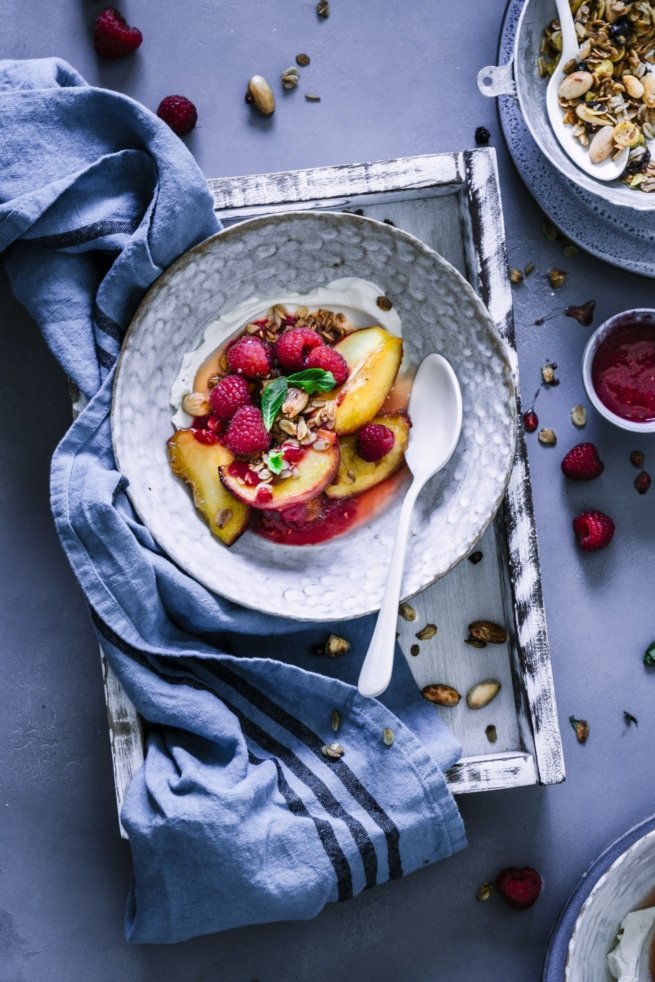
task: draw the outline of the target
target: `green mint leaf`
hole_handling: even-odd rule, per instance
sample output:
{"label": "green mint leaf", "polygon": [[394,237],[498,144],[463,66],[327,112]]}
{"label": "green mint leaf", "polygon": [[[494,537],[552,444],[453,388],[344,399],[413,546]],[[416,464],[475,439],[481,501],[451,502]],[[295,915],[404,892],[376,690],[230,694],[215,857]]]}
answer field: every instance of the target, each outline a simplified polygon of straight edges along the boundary
{"label": "green mint leaf", "polygon": [[310,368],[291,375],[287,377],[289,384],[302,389],[307,393],[311,395],[320,392],[327,392],[334,388],[336,384],[336,380],[332,372],[317,368]]}
{"label": "green mint leaf", "polygon": [[261,402],[261,408],[264,425],[267,431],[271,430],[275,419],[286,399],[288,388],[287,378],[281,377],[275,380],[265,387],[262,393]]}
{"label": "green mint leaf", "polygon": [[267,467],[273,474],[278,475],[281,473],[284,462],[284,453],[281,451],[269,451],[267,458]]}

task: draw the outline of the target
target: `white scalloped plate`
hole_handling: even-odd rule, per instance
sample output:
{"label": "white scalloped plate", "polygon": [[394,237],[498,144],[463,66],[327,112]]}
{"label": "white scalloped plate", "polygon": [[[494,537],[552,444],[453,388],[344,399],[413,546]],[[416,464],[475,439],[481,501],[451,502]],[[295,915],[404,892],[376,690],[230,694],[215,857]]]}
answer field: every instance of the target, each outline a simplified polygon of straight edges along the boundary
{"label": "white scalloped plate", "polygon": [[128,494],[137,512],[159,544],[179,566],[211,590],[247,607],[300,620],[338,620],[363,615],[379,608],[398,514],[399,500],[350,533],[318,546],[292,547],[273,544],[247,531],[229,550],[216,540],[194,508],[188,488],[170,471],[165,442],[172,432],[169,392],[184,353],[199,344],[206,326],[221,312],[254,295],[270,296],[281,290],[304,292],[346,275],[377,282],[400,314],[406,353],[415,365],[434,350],[446,356],[456,371],[463,392],[464,424],[458,448],[448,467],[429,483],[416,506],[402,593],[411,597],[448,571],[473,548],[501,504],[513,461],[516,419],[516,398],[512,379],[513,355],[501,340],[486,309],[464,278],[447,262],[414,237],[386,224],[349,214],[298,212],[251,220],[229,228],[184,254],[151,288],[133,319],[117,367],[112,413],[113,444],[118,466],[129,481]]}

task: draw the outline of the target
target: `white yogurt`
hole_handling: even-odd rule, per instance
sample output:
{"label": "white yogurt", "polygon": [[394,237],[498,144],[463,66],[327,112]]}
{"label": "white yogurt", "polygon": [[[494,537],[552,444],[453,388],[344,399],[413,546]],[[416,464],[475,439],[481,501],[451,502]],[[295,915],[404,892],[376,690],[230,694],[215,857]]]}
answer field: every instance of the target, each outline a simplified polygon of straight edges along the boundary
{"label": "white yogurt", "polygon": [[174,412],[172,418],[174,425],[179,428],[190,426],[192,418],[180,408],[184,397],[193,390],[193,381],[200,366],[213,351],[248,323],[264,315],[269,308],[278,304],[285,305],[292,313],[298,305],[313,309],[320,307],[331,311],[345,314],[356,328],[378,324],[397,336],[401,336],[401,321],[395,310],[383,311],[377,304],[377,300],[385,291],[372,282],[360,278],[350,277],[335,280],[304,294],[289,292],[264,297],[254,296],[244,301],[209,324],[198,347],[183,356],[180,369],[171,387],[170,400]]}
{"label": "white yogurt", "polygon": [[607,963],[612,976],[620,982],[648,982],[650,975],[648,968],[648,955],[655,925],[655,907],[629,912],[620,925],[618,934],[619,938],[618,945],[607,955]]}

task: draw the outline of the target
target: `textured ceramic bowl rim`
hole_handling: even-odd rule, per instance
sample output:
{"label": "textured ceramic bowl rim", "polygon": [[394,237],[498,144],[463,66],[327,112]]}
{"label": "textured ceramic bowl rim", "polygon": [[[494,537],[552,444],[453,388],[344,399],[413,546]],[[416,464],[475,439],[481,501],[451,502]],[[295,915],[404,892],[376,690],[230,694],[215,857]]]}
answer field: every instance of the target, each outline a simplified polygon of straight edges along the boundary
{"label": "textured ceramic bowl rim", "polygon": [[[655,847],[655,830],[651,830],[631,845],[618,857],[598,880],[582,906],[574,925],[568,947],[565,978],[562,982],[578,982],[571,974],[571,960],[574,954],[576,946],[579,942],[579,933],[583,927],[585,919],[598,901],[599,896],[605,889],[607,884],[623,871],[624,865],[630,863],[635,853],[641,853]],[[603,939],[598,937],[598,943],[604,945],[606,955],[612,947],[613,937]],[[629,910],[617,911],[617,929]]]}
{"label": "textured ceramic bowl rim", "polygon": [[[266,224],[280,222],[290,218],[301,221],[305,216],[333,222],[346,220],[362,226],[372,225],[405,241],[445,270],[465,289],[471,302],[490,323],[489,342],[505,366],[503,385],[508,405],[514,406],[516,401],[515,354],[499,333],[491,315],[471,285],[455,267],[420,239],[410,233],[371,218],[346,212],[289,211],[241,221],[216,233],[190,249],[173,262],[151,286],[134,314],[125,336],[116,368],[111,410],[113,446],[118,468],[123,472],[120,441],[116,439],[119,394],[121,383],[121,367],[132,340],[147,314],[152,300],[191,259],[212,249],[216,241],[239,237]],[[495,496],[487,502],[484,517],[474,535],[470,537],[460,555],[406,594],[407,599],[426,589],[456,566],[477,544],[495,516],[503,501],[513,468],[517,428],[516,412],[511,412],[507,421],[509,428],[509,450],[502,480],[498,481]],[[190,572],[193,576],[214,592],[245,607],[274,614],[301,622],[314,622],[318,618],[262,606],[261,602],[252,601],[230,589],[220,588],[203,580],[196,572]],[[320,619],[347,620],[375,612],[379,609],[379,603],[368,604],[361,609],[346,611],[333,610]],[[167,541],[161,544],[167,554],[184,569],[185,563],[173,544]],[[148,526],[147,515],[132,496],[129,484],[126,491],[140,519]],[[307,546],[308,551],[322,547]]]}
{"label": "textured ceramic bowl rim", "polygon": [[[562,162],[544,146],[537,128],[534,124],[535,107],[541,112],[541,107],[527,106],[525,94],[520,84],[520,73],[517,69],[517,62],[527,56],[521,51],[529,51],[529,46],[523,43],[523,26],[526,21],[526,15],[534,0],[526,0],[517,24],[513,60],[513,74],[515,82],[516,94],[523,118],[530,133],[540,151],[561,174],[582,189],[617,207],[647,212],[655,208],[655,193],[646,193],[632,190],[624,186],[627,194],[636,196],[633,204],[629,198],[618,195],[610,196],[603,192],[603,188],[613,189],[615,182],[604,182],[596,180],[590,175],[580,169],[561,147],[559,149],[565,162],[570,162],[572,169],[565,168]],[[544,88],[544,101],[543,112],[546,113]],[[554,0],[551,5],[555,8]]]}
{"label": "textured ceramic bowl rim", "polygon": [[632,317],[636,320],[643,319],[650,319],[655,325],[655,309],[649,308],[636,308],[615,314],[598,327],[589,339],[583,352],[582,365],[582,374],[584,386],[588,397],[593,406],[604,418],[618,427],[625,430],[642,434],[655,432],[655,420],[644,422],[633,421],[625,419],[612,411],[601,401],[594,387],[592,376],[592,363],[597,350],[600,345],[626,317]]}

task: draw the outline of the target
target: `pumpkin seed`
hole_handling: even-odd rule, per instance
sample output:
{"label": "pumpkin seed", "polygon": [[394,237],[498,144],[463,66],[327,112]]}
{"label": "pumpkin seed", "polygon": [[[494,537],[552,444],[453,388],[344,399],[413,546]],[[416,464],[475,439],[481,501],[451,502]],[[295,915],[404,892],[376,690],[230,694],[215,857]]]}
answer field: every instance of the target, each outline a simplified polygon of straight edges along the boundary
{"label": "pumpkin seed", "polygon": [[501,688],[501,683],[495,679],[487,679],[477,683],[471,687],[466,696],[466,702],[470,709],[477,710],[484,708],[497,696]]}
{"label": "pumpkin seed", "polygon": [[408,621],[414,621],[417,615],[415,609],[408,603],[404,602],[399,605],[399,615],[404,619]]}
{"label": "pumpkin seed", "polygon": [[504,644],[507,640],[507,633],[504,627],[488,620],[477,620],[468,625],[469,637],[492,644]]}
{"label": "pumpkin seed", "polygon": [[334,732],[336,732],[339,730],[341,722],[341,714],[337,709],[333,709],[331,716],[331,727]]}
{"label": "pumpkin seed", "polygon": [[392,746],[394,741],[394,737],[393,730],[387,727],[383,729],[383,743],[387,746]]}
{"label": "pumpkin seed", "polygon": [[417,632],[415,636],[420,640],[429,640],[437,634],[438,629],[436,625],[431,623],[427,623],[421,630]]}
{"label": "pumpkin seed", "polygon": [[325,642],[324,649],[325,654],[333,658],[342,656],[343,654],[347,653],[351,646],[351,643],[346,639],[331,633]]}
{"label": "pumpkin seed", "polygon": [[447,708],[455,707],[461,701],[461,694],[453,687],[447,684],[441,683],[435,683],[424,686],[421,692],[423,697],[429,701]]}

